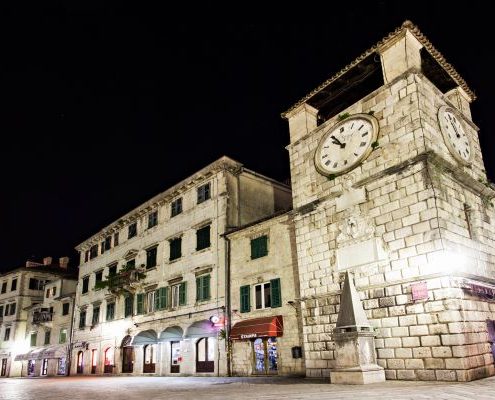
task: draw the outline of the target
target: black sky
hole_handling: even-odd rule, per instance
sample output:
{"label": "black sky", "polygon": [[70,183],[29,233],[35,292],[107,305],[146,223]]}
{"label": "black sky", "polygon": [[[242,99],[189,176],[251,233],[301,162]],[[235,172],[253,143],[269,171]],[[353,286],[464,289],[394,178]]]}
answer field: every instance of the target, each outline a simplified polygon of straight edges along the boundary
{"label": "black sky", "polygon": [[[368,1],[362,4],[329,2],[324,9],[320,3],[281,3],[269,13],[264,6],[225,9],[212,2],[203,2],[201,10],[191,3],[183,3],[179,11],[157,8],[133,7],[45,5],[41,8],[3,8],[1,15],[0,93],[3,99],[0,115],[1,142],[0,159],[2,189],[0,200],[0,270],[8,270],[22,265],[29,256],[72,256],[72,265],[77,265],[73,247],[146,200],[225,154],[243,163],[246,167],[280,180],[289,177],[287,123],[279,117],[281,113],[407,19],[411,19],[464,78],[479,98],[472,106],[473,121],[480,127],[480,138],[489,178],[495,180],[493,100],[494,93],[492,16],[488,2],[472,2],[460,10],[453,1],[431,2]],[[228,17],[219,14],[220,9],[230,13]]]}

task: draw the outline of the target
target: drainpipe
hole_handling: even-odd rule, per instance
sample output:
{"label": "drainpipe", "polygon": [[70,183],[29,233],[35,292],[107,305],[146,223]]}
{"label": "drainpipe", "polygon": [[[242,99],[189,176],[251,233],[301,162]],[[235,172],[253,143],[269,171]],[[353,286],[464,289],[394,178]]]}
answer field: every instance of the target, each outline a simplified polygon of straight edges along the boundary
{"label": "drainpipe", "polygon": [[78,291],[79,281],[79,279],[76,285],[76,292],[72,298],[71,302],[72,304],[72,311],[70,327],[70,331],[68,348],[67,367],[67,376],[70,376],[71,370],[72,357],[73,343],[74,328],[75,308],[75,302]]}
{"label": "drainpipe", "polygon": [[223,236],[226,242],[226,250],[225,255],[226,259],[225,266],[225,276],[226,298],[226,316],[225,329],[226,337],[225,337],[227,348],[227,374],[229,377],[232,376],[232,367],[231,363],[232,357],[232,347],[230,338],[231,326],[231,289],[230,272],[231,250],[231,246],[230,239],[224,233]]}

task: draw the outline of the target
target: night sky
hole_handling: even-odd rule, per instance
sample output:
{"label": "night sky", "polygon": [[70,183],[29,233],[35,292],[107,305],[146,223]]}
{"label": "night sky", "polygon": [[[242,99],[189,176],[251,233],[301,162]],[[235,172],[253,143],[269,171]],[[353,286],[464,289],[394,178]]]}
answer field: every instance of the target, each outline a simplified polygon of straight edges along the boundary
{"label": "night sky", "polygon": [[280,180],[289,178],[288,154],[285,148],[289,141],[288,124],[279,115],[317,86],[408,19],[412,20],[456,69],[478,96],[472,108],[474,122],[480,127],[480,138],[489,178],[495,180],[493,97],[495,90],[493,67],[493,19],[488,2],[469,2],[469,9],[458,9],[453,1],[429,2],[369,1],[360,6],[353,2],[330,2],[322,9],[319,2],[300,2],[292,9],[286,2],[268,13],[264,6],[224,9],[231,17],[220,16],[218,3],[203,1],[201,9],[186,2],[175,13],[167,9],[53,5],[42,8],[4,8],[1,12],[0,92],[3,100],[0,115],[1,144],[0,151],[2,189],[0,199],[0,269],[4,271],[22,266],[28,257],[71,256],[71,265],[77,266],[75,246],[138,205],[225,154],[239,161],[248,168]]}

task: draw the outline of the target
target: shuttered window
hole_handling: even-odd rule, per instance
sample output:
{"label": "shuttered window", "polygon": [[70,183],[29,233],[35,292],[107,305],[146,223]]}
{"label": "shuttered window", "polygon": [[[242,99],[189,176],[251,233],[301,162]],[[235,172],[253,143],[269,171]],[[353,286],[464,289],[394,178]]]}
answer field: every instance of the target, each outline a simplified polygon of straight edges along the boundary
{"label": "shuttered window", "polygon": [[144,313],[144,294],[142,293],[140,293],[136,295],[137,310],[137,314],[140,315]]}
{"label": "shuttered window", "polygon": [[241,286],[240,289],[240,312],[242,313],[251,311],[250,310],[250,287],[251,286],[247,285],[245,286]]}
{"label": "shuttered window", "polygon": [[205,276],[197,277],[196,280],[196,300],[199,301],[208,300],[210,297],[210,275],[203,275]]}
{"label": "shuttered window", "polygon": [[267,255],[268,253],[268,237],[265,235],[251,240],[251,259],[254,259],[262,257]]}
{"label": "shuttered window", "polygon": [[282,303],[281,292],[280,278],[275,278],[277,279],[273,279],[270,281],[271,297],[271,307],[273,308],[277,307],[281,307]]}
{"label": "shuttered window", "polygon": [[124,302],[124,314],[126,318],[133,315],[133,296],[126,296]]}
{"label": "shuttered window", "polygon": [[180,285],[179,290],[179,306],[186,305],[187,301],[187,289],[186,282],[182,282]]}
{"label": "shuttered window", "polygon": [[168,287],[164,287],[157,289],[155,293],[155,309],[160,310],[162,310],[168,307]]}

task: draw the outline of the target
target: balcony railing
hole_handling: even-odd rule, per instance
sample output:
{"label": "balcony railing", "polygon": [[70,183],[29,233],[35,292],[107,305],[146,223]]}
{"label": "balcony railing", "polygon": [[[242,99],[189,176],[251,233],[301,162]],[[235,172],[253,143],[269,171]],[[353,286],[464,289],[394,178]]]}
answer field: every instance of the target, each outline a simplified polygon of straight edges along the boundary
{"label": "balcony railing", "polygon": [[37,324],[45,322],[50,322],[52,321],[53,313],[52,313],[48,310],[43,310],[43,309],[39,311],[35,311],[33,314],[33,324]]}

